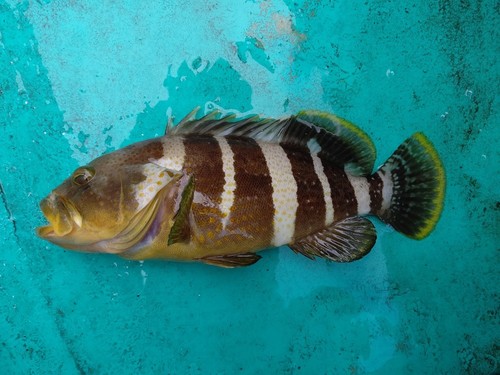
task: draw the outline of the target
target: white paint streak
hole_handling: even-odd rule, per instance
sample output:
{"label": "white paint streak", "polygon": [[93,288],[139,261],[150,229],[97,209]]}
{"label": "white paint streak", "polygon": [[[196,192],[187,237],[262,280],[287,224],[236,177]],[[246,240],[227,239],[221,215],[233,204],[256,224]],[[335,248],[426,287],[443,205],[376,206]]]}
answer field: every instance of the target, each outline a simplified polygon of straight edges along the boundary
{"label": "white paint streak", "polygon": [[279,144],[267,143],[258,142],[265,157],[272,181],[273,193],[273,201],[275,209],[274,216],[274,237],[272,243],[274,246],[278,246],[292,242],[295,229],[295,222],[298,205],[297,196],[297,185],[293,175],[291,164],[285,152]]}
{"label": "white paint streak", "polygon": [[16,81],[18,88],[18,93],[22,93],[26,92],[26,89],[21,75],[19,71],[16,70]]}
{"label": "white paint streak", "polygon": [[385,212],[390,207],[393,191],[393,183],[390,171],[385,172],[381,170],[376,173],[381,177],[383,183],[382,194],[382,199],[381,212]]}
{"label": "white paint streak", "polygon": [[320,182],[323,189],[323,193],[325,202],[325,206],[326,211],[325,216],[325,227],[333,223],[334,214],[332,198],[331,197],[331,189],[327,178],[324,172],[324,169],[321,161],[316,153],[311,153],[312,158],[315,172],[318,177]]}
{"label": "white paint streak", "polygon": [[234,155],[226,139],[222,137],[216,137],[218,142],[222,153],[222,157],[224,176],[225,183],[223,192],[221,198],[220,210],[221,210],[223,216],[222,221],[223,228],[225,228],[228,222],[231,209],[233,205],[234,201],[234,192],[236,187],[235,176],[234,159]]}
{"label": "white paint streak", "polygon": [[347,174],[347,177],[353,188],[357,202],[357,211],[359,215],[364,215],[370,213],[370,205],[371,201],[369,191],[369,184],[366,177],[357,177]]}
{"label": "white paint streak", "polygon": [[[295,17],[283,0],[270,0],[263,2],[235,2],[231,0],[213,2],[208,13],[205,2],[191,2],[184,0],[175,2],[152,1],[146,7],[140,2],[132,2],[126,7],[121,7],[115,12],[108,12],[112,3],[105,1],[91,5],[53,1],[49,3],[32,1],[25,13],[33,27],[39,52],[47,69],[56,100],[64,115],[64,120],[74,132],[64,134],[73,150],[73,157],[83,164],[106,150],[106,138],[111,136],[111,147],[119,147],[136,123],[136,114],[143,112],[147,101],[153,108],[159,100],[169,98],[163,85],[167,65],[171,67],[173,77],[181,66],[186,62],[190,67],[193,57],[204,56],[202,64],[196,71],[196,77],[186,77],[195,82],[219,59],[225,59],[252,87],[251,106],[254,112],[276,117],[284,113],[281,104],[289,97],[289,114],[303,107],[317,107],[322,105],[321,70],[316,68],[304,75],[283,80],[290,75],[289,68],[297,47],[306,38],[294,29]],[[251,57],[243,62],[234,50],[234,44],[226,41],[243,42],[248,37],[255,37],[262,43],[275,72],[269,71]],[[91,135],[87,144],[88,154],[80,152],[77,135],[81,132]],[[193,106],[202,104],[188,89],[185,93],[185,105]],[[158,38],[166,38],[172,35],[189,35],[189,38],[169,38],[169,44],[152,42]],[[143,56],[145,64],[127,64],[137,56]],[[75,48],[74,40],[81,41],[81,48]],[[199,40],[210,40],[210,43],[199,43]],[[218,20],[218,27],[213,27],[214,20]],[[112,126],[108,133],[101,130]],[[20,0],[9,0],[14,4]],[[76,21],[80,27],[73,27]],[[50,19],[50,27],[45,26]],[[154,35],[147,30],[155,30]],[[118,64],[121,69],[113,69]]]}

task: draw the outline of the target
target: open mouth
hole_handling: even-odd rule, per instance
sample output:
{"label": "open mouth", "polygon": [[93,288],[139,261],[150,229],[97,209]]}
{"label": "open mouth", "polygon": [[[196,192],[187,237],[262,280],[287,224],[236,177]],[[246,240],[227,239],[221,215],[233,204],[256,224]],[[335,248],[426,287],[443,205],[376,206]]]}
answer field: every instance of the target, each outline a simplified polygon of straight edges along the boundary
{"label": "open mouth", "polygon": [[49,224],[48,225],[37,228],[37,233],[39,237],[47,239],[64,236],[72,232],[75,226],[81,227],[82,221],[82,217],[72,203],[63,197],[53,194],[51,194],[40,202],[40,207]]}

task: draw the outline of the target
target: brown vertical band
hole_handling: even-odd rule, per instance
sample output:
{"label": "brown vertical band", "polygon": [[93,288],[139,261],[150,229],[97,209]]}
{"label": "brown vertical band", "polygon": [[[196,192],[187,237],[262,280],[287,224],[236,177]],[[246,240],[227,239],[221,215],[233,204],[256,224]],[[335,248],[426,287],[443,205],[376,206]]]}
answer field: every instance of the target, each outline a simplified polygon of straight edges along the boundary
{"label": "brown vertical band", "polygon": [[[213,136],[207,135],[187,135],[184,139],[185,154],[184,165],[187,174],[194,176],[195,191],[196,193],[192,206],[192,212],[197,228],[201,228],[201,231],[194,233],[196,242],[210,246],[210,242],[215,238],[216,234],[222,232],[221,214],[219,206],[224,188],[224,174],[221,149],[217,141]],[[202,198],[202,201],[197,201],[197,196]]]}
{"label": "brown vertical band", "polygon": [[338,221],[350,216],[353,216],[357,214],[357,198],[356,200],[354,189],[347,177],[345,171],[335,166],[331,165],[321,157],[324,168],[324,171],[330,185],[332,202],[334,210],[334,221]]}
{"label": "brown vertical band", "polygon": [[297,185],[297,197],[298,207],[296,213],[294,239],[298,239],[310,234],[316,232],[324,227],[326,211],[323,187],[315,171],[312,157],[308,148],[296,145],[286,144],[280,144],[287,155],[292,167],[292,173]]}
{"label": "brown vertical band", "polygon": [[230,218],[226,230],[231,233],[239,233],[242,242],[252,242],[256,248],[269,246],[273,238],[274,230],[274,210],[272,181],[265,157],[259,145],[253,139],[240,137],[228,136],[227,141],[234,155],[235,182],[234,201],[230,214]]}
{"label": "brown vertical band", "polygon": [[[152,139],[136,143],[114,152],[115,160],[119,160],[124,163],[129,164],[142,164],[146,163],[151,159],[159,159],[164,156],[163,144],[160,138]],[[120,159],[116,158],[120,155]]]}
{"label": "brown vertical band", "polygon": [[185,156],[184,165],[187,173],[195,177],[196,191],[204,195],[215,203],[220,203],[224,185],[224,174],[221,149],[217,141],[213,136],[207,135],[189,135],[184,138]]}

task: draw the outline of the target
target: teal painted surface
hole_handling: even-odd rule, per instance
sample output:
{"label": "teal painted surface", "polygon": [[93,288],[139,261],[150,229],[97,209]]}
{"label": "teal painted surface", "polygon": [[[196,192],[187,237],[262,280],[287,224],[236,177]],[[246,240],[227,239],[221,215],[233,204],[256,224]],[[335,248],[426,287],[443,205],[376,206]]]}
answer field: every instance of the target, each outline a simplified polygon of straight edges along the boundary
{"label": "teal painted surface", "polygon": [[[376,0],[362,2],[301,0],[235,1],[69,2],[57,1],[21,2],[0,0],[0,239],[0,367],[3,373],[107,373],[266,374],[270,373],[341,374],[435,373],[491,374],[499,371],[499,176],[498,5],[496,1],[395,2]],[[265,252],[263,260],[248,269],[224,270],[201,265],[158,262],[130,262],[112,256],[81,254],[62,250],[35,238],[34,228],[44,222],[37,202],[78,165],[123,145],[162,133],[168,113],[180,118],[195,106],[274,116],[293,113],[306,107],[332,111],[357,123],[373,137],[382,163],[404,139],[417,130],[424,131],[439,149],[448,173],[446,206],[436,231],[426,241],[411,241],[378,223],[379,241],[370,255],[357,263],[340,265],[308,261],[285,248]]]}

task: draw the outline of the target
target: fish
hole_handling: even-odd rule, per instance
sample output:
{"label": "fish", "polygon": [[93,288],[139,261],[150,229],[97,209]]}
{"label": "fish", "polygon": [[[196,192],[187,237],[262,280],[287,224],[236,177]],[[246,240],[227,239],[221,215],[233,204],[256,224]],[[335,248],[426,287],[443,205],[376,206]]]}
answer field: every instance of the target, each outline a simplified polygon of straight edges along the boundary
{"label": "fish", "polygon": [[310,259],[322,258],[337,262],[350,262],[363,258],[373,248],[378,234],[370,218],[377,218],[409,238],[422,240],[433,231],[441,215],[445,192],[445,171],[437,151],[429,139],[421,132],[416,133],[402,143],[383,165],[374,171],[376,155],[374,143],[364,131],[347,120],[327,112],[307,110],[279,119],[250,116],[241,118],[213,111],[197,119],[195,110],[176,124],[170,119],[164,135],[133,144],[101,156],[76,170],[39,203],[48,224],[37,228],[38,236],[61,247],[77,251],[115,254],[130,260],[164,259],[174,261],[194,261],[226,268],[250,266],[260,259],[259,251],[284,245]]}

